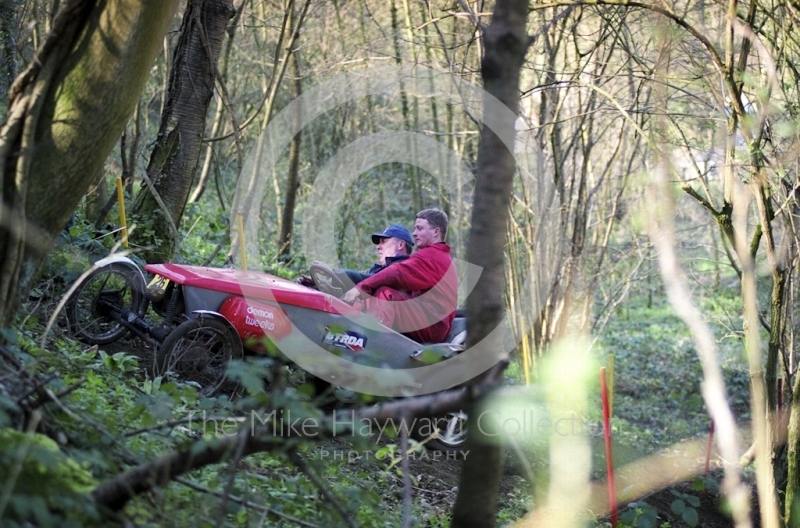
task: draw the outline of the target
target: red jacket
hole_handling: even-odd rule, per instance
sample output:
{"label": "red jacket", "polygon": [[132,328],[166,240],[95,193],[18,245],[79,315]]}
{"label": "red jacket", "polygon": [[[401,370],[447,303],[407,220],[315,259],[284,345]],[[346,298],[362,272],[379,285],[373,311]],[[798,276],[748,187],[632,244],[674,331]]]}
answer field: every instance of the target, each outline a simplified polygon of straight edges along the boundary
{"label": "red jacket", "polygon": [[406,260],[394,264],[359,283],[358,288],[368,294],[372,294],[382,285],[398,290],[408,291],[413,298],[429,292],[422,307],[426,312],[426,321],[434,320],[438,322],[417,333],[425,335],[425,342],[442,342],[449,332],[454,318],[458,300],[458,280],[450,253],[450,246],[444,243],[436,243],[419,250]]}

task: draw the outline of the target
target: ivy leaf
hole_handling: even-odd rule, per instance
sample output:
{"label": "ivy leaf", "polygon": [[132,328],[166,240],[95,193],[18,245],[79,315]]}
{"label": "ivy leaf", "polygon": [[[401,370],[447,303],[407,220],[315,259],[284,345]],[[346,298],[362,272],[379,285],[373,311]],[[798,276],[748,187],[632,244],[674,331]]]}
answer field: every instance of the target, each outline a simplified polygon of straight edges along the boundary
{"label": "ivy leaf", "polygon": [[699,520],[697,512],[694,508],[687,508],[682,513],[681,517],[685,523],[692,527],[694,527],[698,525]]}
{"label": "ivy leaf", "polygon": [[620,521],[625,524],[628,525],[632,524],[635,520],[636,516],[636,512],[632,509],[629,508],[622,512],[619,517]]}
{"label": "ivy leaf", "polygon": [[643,515],[636,520],[636,528],[656,528],[657,517],[653,517],[645,515]]}

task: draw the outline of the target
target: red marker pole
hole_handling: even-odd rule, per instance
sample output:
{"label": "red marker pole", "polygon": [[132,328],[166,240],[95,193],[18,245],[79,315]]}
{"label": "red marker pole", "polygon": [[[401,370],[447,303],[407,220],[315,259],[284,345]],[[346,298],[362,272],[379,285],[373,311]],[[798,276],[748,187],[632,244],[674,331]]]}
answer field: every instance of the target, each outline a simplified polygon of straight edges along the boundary
{"label": "red marker pole", "polygon": [[605,449],[606,453],[608,484],[609,503],[611,514],[612,528],[616,528],[618,521],[618,514],[615,487],[613,457],[611,427],[610,426],[610,411],[609,396],[606,375],[606,367],[600,368],[600,383],[604,429]]}
{"label": "red marker pole", "polygon": [[707,449],[707,453],[705,465],[705,473],[708,473],[710,468],[710,462],[711,454],[713,446],[713,439],[715,428],[715,423],[712,418],[710,429],[708,442]]}

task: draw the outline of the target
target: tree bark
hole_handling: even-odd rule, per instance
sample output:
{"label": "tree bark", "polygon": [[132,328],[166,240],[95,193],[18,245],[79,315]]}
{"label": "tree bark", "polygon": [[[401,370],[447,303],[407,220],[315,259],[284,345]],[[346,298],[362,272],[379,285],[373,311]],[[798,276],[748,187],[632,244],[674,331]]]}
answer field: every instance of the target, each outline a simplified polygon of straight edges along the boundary
{"label": "tree bark", "polygon": [[[485,45],[481,68],[485,91],[506,107],[501,109],[488,96],[484,96],[484,119],[478,153],[478,164],[470,237],[467,250],[467,261],[483,269],[474,290],[467,300],[468,346],[473,346],[484,339],[501,323],[504,309],[504,249],[515,166],[514,154],[505,145],[513,145],[515,134],[515,119],[518,111],[520,72],[529,44],[526,28],[528,5],[527,0],[498,0],[490,23],[483,35]],[[475,423],[472,412],[469,428],[469,454],[460,477],[459,491],[453,514],[452,526],[495,526],[497,495],[502,468],[502,448],[483,435]],[[498,368],[489,372],[501,373]]]}
{"label": "tree bark", "polygon": [[25,296],[50,247],[102,166],[134,108],[156,55],[161,40],[175,11],[178,0],[108,0],[103,2],[73,0],[66,3],[53,23],[53,30],[28,68],[19,76],[10,89],[8,118],[0,130],[0,174],[2,178],[0,217],[0,252],[4,257],[0,267],[0,327],[11,326],[21,298]]}
{"label": "tree bark", "polygon": [[[302,136],[302,129],[292,140],[290,147],[289,160],[289,171],[287,180],[285,200],[282,214],[279,256],[288,257],[291,253],[291,248],[296,200],[300,182],[299,173],[300,151]],[[293,83],[293,94],[294,98],[300,97],[302,90],[302,81],[297,64],[296,52],[290,56],[294,78]],[[298,114],[294,117],[298,120],[302,117]]]}
{"label": "tree bark", "polygon": [[[232,0],[189,0],[182,23],[179,40],[173,56],[167,98],[156,143],[147,170],[152,189],[146,180],[137,196],[132,212],[137,223],[151,223],[152,229],[139,229],[132,234],[132,242],[152,248],[144,252],[144,258],[151,262],[162,262],[172,258],[177,249],[179,240],[177,230],[187,202],[197,167],[205,128],[207,110],[213,93],[218,61],[228,20],[234,15]],[[156,197],[156,193],[162,199],[163,208]]]}
{"label": "tree bark", "polygon": [[[242,0],[239,5],[233,18],[228,26],[227,33],[228,37],[225,44],[225,49],[220,58],[220,78],[221,82],[226,83],[228,79],[228,69],[230,62],[230,57],[233,46],[233,41],[246,1]],[[200,199],[204,192],[208,178],[211,172],[211,166],[214,161],[214,141],[209,141],[206,147],[206,152],[204,161],[198,181],[189,198],[189,203],[193,203]],[[213,138],[217,136],[222,126],[222,119],[225,108],[225,104],[223,98],[218,96],[217,107],[214,119],[210,133],[210,137]],[[225,205],[222,201],[220,196],[220,205],[224,209]]]}
{"label": "tree bark", "polygon": [[8,94],[8,89],[17,73],[17,62],[16,58],[17,52],[15,32],[15,25],[18,0],[7,0],[0,5],[0,100],[5,99]]}

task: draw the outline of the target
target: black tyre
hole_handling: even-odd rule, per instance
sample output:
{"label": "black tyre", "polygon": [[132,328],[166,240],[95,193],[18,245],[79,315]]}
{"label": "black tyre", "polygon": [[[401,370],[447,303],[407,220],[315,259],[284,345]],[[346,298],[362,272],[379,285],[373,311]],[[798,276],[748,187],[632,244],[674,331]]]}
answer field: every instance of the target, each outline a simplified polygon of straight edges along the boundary
{"label": "black tyre", "polygon": [[412,432],[412,436],[419,441],[426,441],[425,444],[429,449],[449,453],[459,453],[463,451],[467,438],[467,414],[462,410],[447,413],[434,419],[438,430],[433,437],[429,439],[430,433],[426,427],[417,428]]}
{"label": "black tyre", "polygon": [[243,349],[241,341],[228,324],[216,318],[202,316],[182,323],[169,334],[159,348],[154,367],[154,375],[175,376],[183,380],[195,382],[199,387],[200,393],[207,396],[213,395],[220,391],[225,381],[225,372],[230,361],[243,358]]}
{"label": "black tyre", "polygon": [[146,309],[145,286],[142,276],[139,271],[124,263],[113,263],[94,270],[80,282],[69,298],[66,304],[66,315],[71,333],[84,343],[102,345],[112,343],[124,335],[128,330],[113,317],[123,309],[131,310],[141,316]]}

